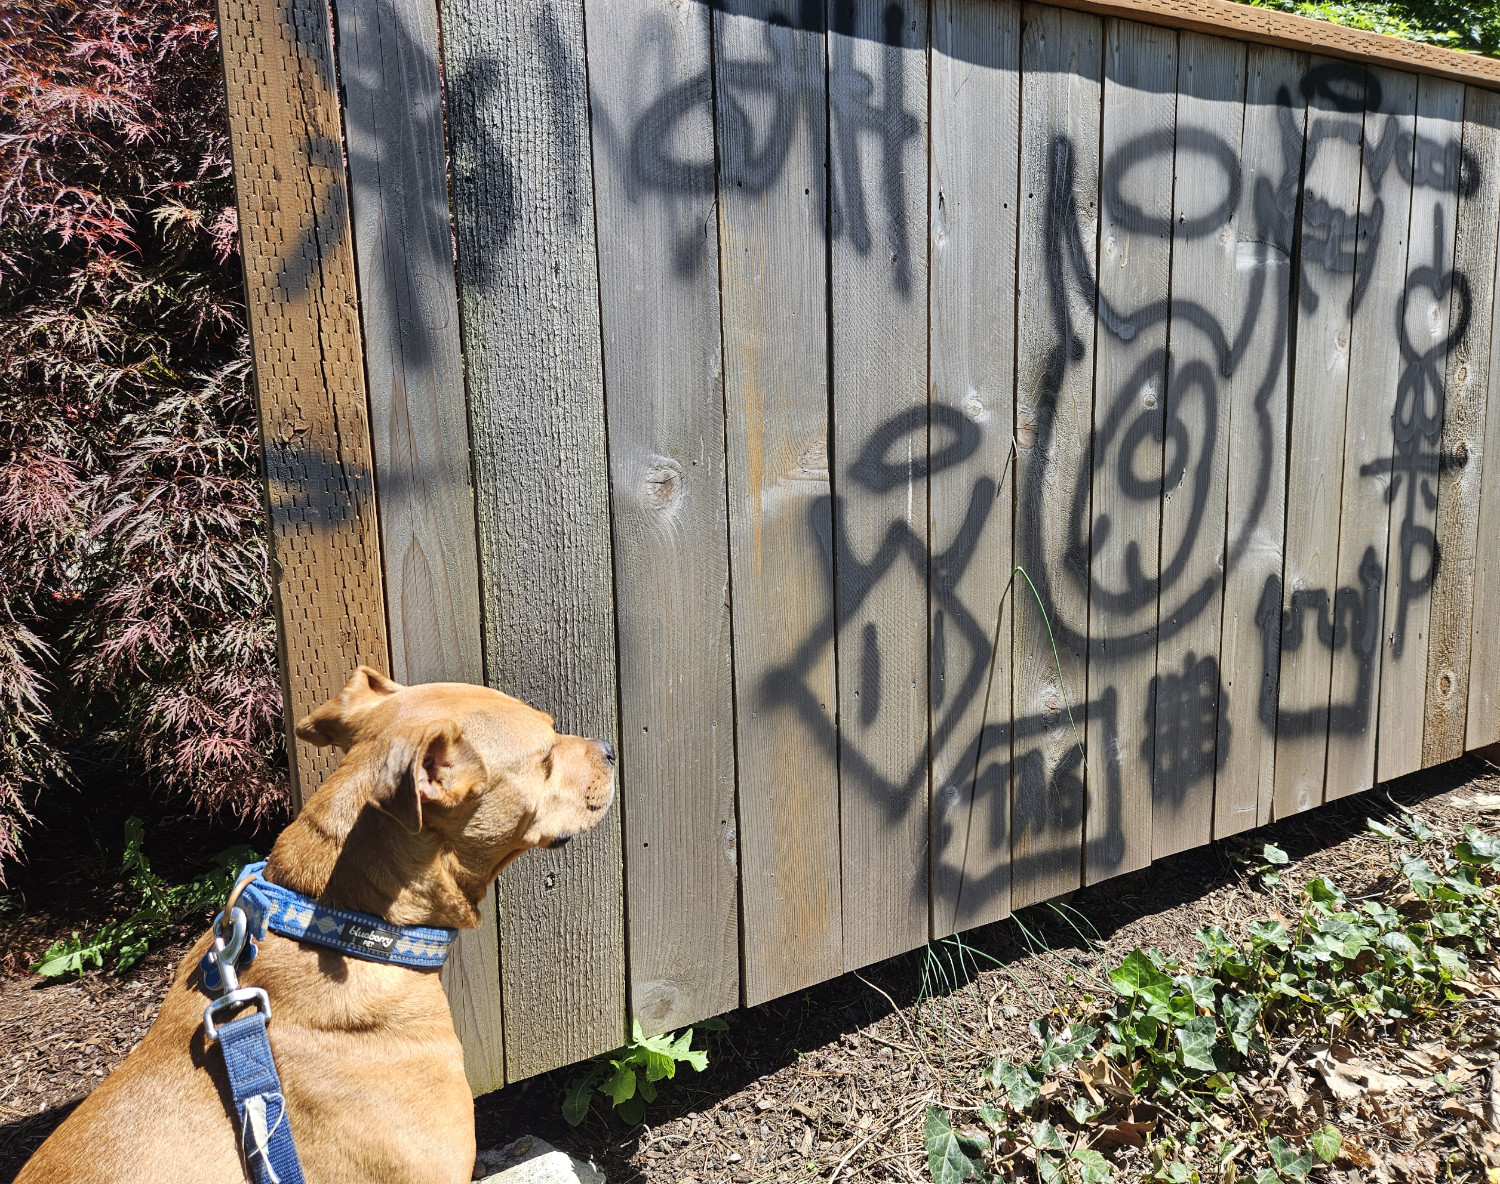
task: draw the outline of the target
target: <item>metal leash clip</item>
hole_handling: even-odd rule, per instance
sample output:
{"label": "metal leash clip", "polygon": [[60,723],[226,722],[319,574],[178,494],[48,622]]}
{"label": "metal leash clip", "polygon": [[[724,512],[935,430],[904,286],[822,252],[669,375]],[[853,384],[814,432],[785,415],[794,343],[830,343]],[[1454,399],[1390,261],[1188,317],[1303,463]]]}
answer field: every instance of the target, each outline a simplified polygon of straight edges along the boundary
{"label": "metal leash clip", "polygon": [[[208,1004],[204,1012],[204,1029],[207,1040],[212,1044],[217,1038],[217,1029],[214,1020],[216,1014],[254,1002],[268,1021],[272,1017],[268,994],[261,988],[239,986],[236,964],[245,947],[248,925],[245,910],[233,905],[227,912],[221,911],[215,918],[212,928],[214,934],[213,943],[204,960],[217,972],[221,995]],[[229,928],[229,937],[225,937],[226,924]]]}

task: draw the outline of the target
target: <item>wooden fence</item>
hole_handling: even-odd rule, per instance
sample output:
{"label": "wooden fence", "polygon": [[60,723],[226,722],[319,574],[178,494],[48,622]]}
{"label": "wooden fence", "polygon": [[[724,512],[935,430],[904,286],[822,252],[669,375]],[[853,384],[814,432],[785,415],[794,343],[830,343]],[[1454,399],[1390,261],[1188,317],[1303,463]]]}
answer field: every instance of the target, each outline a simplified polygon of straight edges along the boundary
{"label": "wooden fence", "polygon": [[[476,1091],[615,1047],[632,1015],[656,1031],[787,993],[1022,907],[1500,740],[1500,474],[1500,367],[1491,372],[1500,187],[1500,64],[1212,0],[1071,0],[1060,8],[980,0],[332,0],[220,0],[240,216],[266,457],[289,719],[335,693],[358,661],[407,680],[486,680],[556,713],[560,729],[620,738],[620,807],[588,841],[527,856],[504,875],[487,926],[465,938],[447,978]],[[332,758],[294,744],[299,791],[315,788]]]}

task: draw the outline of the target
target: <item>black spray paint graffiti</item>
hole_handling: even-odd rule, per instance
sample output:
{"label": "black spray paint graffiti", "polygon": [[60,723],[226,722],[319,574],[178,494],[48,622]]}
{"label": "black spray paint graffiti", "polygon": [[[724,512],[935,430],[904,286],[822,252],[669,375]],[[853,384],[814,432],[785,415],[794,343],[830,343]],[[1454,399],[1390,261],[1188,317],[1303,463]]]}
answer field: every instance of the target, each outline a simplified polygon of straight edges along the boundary
{"label": "black spray paint graffiti", "polygon": [[[1283,609],[1283,585],[1279,575],[1268,576],[1254,620],[1262,632],[1262,677],[1258,711],[1262,725],[1282,736],[1297,737],[1330,731],[1341,734],[1359,734],[1367,727],[1373,702],[1375,663],[1379,642],[1384,571],[1372,546],[1365,550],[1359,569],[1360,587],[1338,587],[1330,604],[1328,589],[1303,589],[1292,592],[1289,605]],[[1357,667],[1356,689],[1350,701],[1296,708],[1279,707],[1280,654],[1297,651],[1304,642],[1304,613],[1316,614],[1317,639],[1335,654],[1347,648]]]}
{"label": "black spray paint graffiti", "polygon": [[[1394,454],[1362,466],[1361,475],[1390,476],[1386,497],[1392,503],[1404,492],[1404,508],[1396,539],[1398,570],[1397,604],[1391,636],[1392,654],[1398,658],[1403,652],[1408,612],[1412,603],[1429,592],[1441,559],[1435,531],[1418,517],[1418,501],[1430,513],[1437,508],[1436,482],[1440,468],[1462,465],[1465,459],[1441,452],[1446,397],[1444,368],[1449,351],[1466,337],[1470,319],[1470,291],[1467,276],[1447,266],[1442,206],[1433,207],[1435,252],[1431,265],[1411,269],[1401,301],[1396,310],[1396,327],[1404,365],[1392,418]],[[1424,290],[1439,303],[1451,300],[1459,307],[1446,336],[1424,350],[1412,341],[1407,315]]]}
{"label": "black spray paint graffiti", "polygon": [[[1076,476],[1065,548],[1049,554],[1040,515],[1020,517],[1019,553],[1035,580],[1060,641],[1075,650],[1104,648],[1115,657],[1152,648],[1195,621],[1213,597],[1220,573],[1186,586],[1182,579],[1199,538],[1223,421],[1221,384],[1232,379],[1238,392],[1253,383],[1256,433],[1256,476],[1245,514],[1229,526],[1222,567],[1232,570],[1259,527],[1274,466],[1269,400],[1286,377],[1292,293],[1290,282],[1271,287],[1274,259],[1298,258],[1297,299],[1306,310],[1318,306],[1318,274],[1353,274],[1350,316],[1364,297],[1385,220],[1378,182],[1390,169],[1414,187],[1474,192],[1478,163],[1456,143],[1413,134],[1391,119],[1364,154],[1366,207],[1343,210],[1306,188],[1298,222],[1298,182],[1313,159],[1333,141],[1360,140],[1359,123],[1309,115],[1305,145],[1287,91],[1278,96],[1283,160],[1280,180],[1257,179],[1250,210],[1256,251],[1239,326],[1222,326],[1203,308],[1178,298],[1127,311],[1115,307],[1097,288],[1073,200],[1074,148],[1065,137],[1053,141],[1045,245],[1056,343],[1038,382],[1036,457],[1020,495],[1021,504],[1044,505],[1056,410],[1067,369],[1086,355],[1069,310],[1069,289],[1097,312],[1100,329],[1126,341],[1167,317],[1200,331],[1216,364],[1177,361],[1161,349],[1143,359],[1117,392],[1099,392],[1100,418]],[[1429,591],[1439,559],[1433,530],[1418,519],[1415,507],[1435,508],[1437,472],[1464,459],[1441,454],[1445,358],[1468,329],[1468,282],[1446,263],[1439,204],[1433,264],[1413,269],[1395,311],[1404,364],[1392,419],[1394,455],[1363,467],[1364,476],[1391,476],[1386,498],[1405,497],[1406,511],[1391,537],[1400,572],[1393,650],[1399,656],[1408,606]],[[1208,211],[1172,227],[1176,243],[1216,231],[1240,195],[1240,168],[1233,148],[1198,130],[1181,128],[1132,140],[1110,154],[1102,171],[1101,196],[1114,222],[1125,230],[1161,234],[1165,228],[1124,196],[1121,177],[1144,166],[1169,169],[1185,150],[1211,162],[1221,177]],[[1150,571],[1142,566],[1143,547],[1107,514],[1091,514],[1094,482],[1113,479],[1127,503],[1149,504],[1159,496],[1189,498],[1185,529],[1177,546]],[[1326,65],[1309,72],[1300,85],[1305,99],[1324,98],[1339,112],[1363,111],[1380,104],[1379,84],[1360,67]],[[1374,645],[1379,643],[1379,589],[1349,650],[1360,664],[1361,694],[1326,717],[1336,731],[1358,731],[1368,726]],[[1424,349],[1412,343],[1407,310],[1424,294],[1455,309],[1447,337]],[[1071,621],[1053,590],[1061,578],[1086,595],[1093,622]],[[1281,615],[1265,615],[1267,672],[1279,672]],[[1242,373],[1247,348],[1256,334],[1273,344],[1260,374]],[[1172,399],[1141,398],[1163,374]],[[1283,730],[1296,735],[1313,727],[1293,711]],[[1136,627],[1130,614],[1159,605],[1157,619]],[[1101,571],[1101,557],[1114,548],[1113,581]],[[1359,583],[1367,588],[1373,567],[1363,563]],[[1280,581],[1265,594],[1280,605]],[[1186,412],[1200,425],[1195,440]]]}
{"label": "black spray paint graffiti", "polygon": [[[1107,687],[1096,700],[1074,705],[1071,719],[1065,710],[986,725],[962,755],[961,768],[974,768],[973,798],[990,803],[991,834],[974,834],[972,828],[973,812],[960,810],[964,789],[955,783],[940,789],[933,811],[934,875],[938,882],[960,885],[953,912],[958,917],[1008,888],[1013,875],[1025,877],[1028,863],[1054,862],[1045,855],[1030,861],[1020,853],[985,876],[966,875],[969,848],[976,845],[1026,847],[1028,840],[1043,840],[1049,835],[1076,834],[1083,820],[1086,799],[1085,752],[1114,752],[1118,747],[1117,692]],[[1091,867],[1118,868],[1125,854],[1120,810],[1123,799],[1118,761],[1105,761],[1101,771],[1108,814],[1105,833],[1088,848]],[[1087,736],[1068,746],[1049,768],[1042,740],[1057,735],[1072,736],[1074,720],[1087,723]],[[1006,807],[1014,784],[1014,815],[1008,818]]]}
{"label": "black spray paint graffiti", "polygon": [[[881,804],[891,821],[904,817],[926,798],[928,748],[913,752],[906,773],[895,781],[882,774],[862,752],[851,720],[839,735],[808,681],[809,675],[835,641],[839,621],[855,615],[899,563],[929,564],[926,538],[902,520],[893,521],[873,558],[863,562],[850,551],[843,522],[844,498],[819,499],[810,510],[810,526],[840,577],[828,611],[787,664],[766,674],[758,698],[765,709],[790,708],[829,751],[839,751],[841,780]],[[1105,751],[1116,748],[1115,693],[1107,689],[1095,703],[986,726],[969,744],[955,766],[973,770],[984,787],[1010,786],[1013,760],[1016,783],[1014,828],[1018,838],[1077,828],[1083,819],[1083,749],[1072,746],[1048,769],[1042,748],[1012,752],[1015,742],[1067,731],[1085,719]],[[976,619],[956,593],[995,506],[996,481],[984,476],[975,480],[962,524],[949,544],[929,557],[933,663],[957,676],[934,682],[932,748],[939,751],[951,742],[965,708],[983,690],[994,659],[991,628]],[[883,493],[971,458],[981,437],[973,422],[953,408],[936,404],[902,413],[874,432],[846,471],[851,482],[870,493]],[[857,640],[858,651],[842,659],[859,663],[860,730],[879,725],[881,641],[870,624]],[[1122,804],[1117,765],[1112,761],[1105,779],[1105,831],[1090,848],[1090,859],[1100,867],[1117,866],[1123,856]],[[931,452],[908,463],[902,444],[930,428]],[[940,825],[935,835],[941,852],[954,836]]]}
{"label": "black spray paint graffiti", "polygon": [[1217,659],[1210,655],[1200,659],[1191,651],[1187,652],[1181,673],[1166,671],[1151,678],[1146,711],[1146,739],[1141,746],[1141,759],[1154,767],[1153,801],[1181,807],[1193,787],[1211,782],[1213,774],[1227,762],[1231,729],[1227,711],[1228,696],[1222,687]]}
{"label": "black spray paint graffiti", "polygon": [[[1102,162],[1100,197],[1113,223],[1128,233],[1170,235],[1176,244],[1214,234],[1238,214],[1241,288],[1237,324],[1223,324],[1211,309],[1180,297],[1122,309],[1100,292],[1075,197],[1075,145],[1064,135],[1049,143],[1042,243],[1053,343],[1031,380],[1036,429],[1016,496],[1016,546],[1060,647],[1097,654],[1104,639],[1111,659],[1150,650],[1200,616],[1260,530],[1285,443],[1278,397],[1288,386],[1295,298],[1306,312],[1344,275],[1350,316],[1366,296],[1385,220],[1379,179],[1392,174],[1419,189],[1472,190],[1477,168],[1459,146],[1415,136],[1391,121],[1362,148],[1366,182],[1356,205],[1347,209],[1302,186],[1309,162],[1338,142],[1361,148],[1360,122],[1297,109],[1285,88],[1276,101],[1282,161],[1278,175],[1257,175],[1247,201],[1237,148],[1197,128],[1141,136],[1120,146]],[[934,867],[971,900],[1000,885],[962,880],[970,843],[1011,841],[1019,853],[1031,838],[1077,829],[1086,815],[1085,792],[1103,794],[1104,834],[1090,837],[1087,861],[1104,872],[1124,859],[1119,762],[1137,758],[1151,765],[1156,803],[1177,809],[1225,764],[1233,740],[1217,658],[1192,653],[1149,679],[1140,745],[1123,754],[1117,724],[1119,693],[1103,667],[1102,689],[1070,716],[1060,711],[983,725],[972,741],[955,736],[965,711],[985,690],[994,660],[992,623],[977,620],[956,593],[992,513],[999,475],[976,477],[962,525],[950,540],[928,540],[903,520],[893,520],[873,558],[862,560],[849,549],[841,496],[817,502],[810,523],[838,576],[829,611],[788,663],[765,677],[760,702],[794,711],[818,741],[839,754],[842,784],[878,801],[893,822],[924,802],[931,753],[964,747],[953,768],[972,770],[973,800],[985,799],[996,835],[970,835],[971,816],[956,809],[969,783],[933,787]],[[1374,701],[1386,571],[1371,546],[1348,587],[1284,590],[1280,576],[1268,578],[1256,617],[1262,639],[1261,724],[1287,737],[1367,729]],[[1415,505],[1432,506],[1442,430],[1444,359],[1468,327],[1468,285],[1439,245],[1430,265],[1413,268],[1397,310],[1404,368],[1392,417],[1393,453],[1365,475],[1393,474],[1387,496],[1406,498],[1405,523],[1391,534],[1392,562],[1400,562],[1398,619],[1429,588],[1438,557],[1431,531],[1413,520]],[[862,753],[860,736],[881,725],[882,640],[869,624],[839,657],[860,667],[858,717],[838,725],[807,684],[810,672],[893,569],[908,562],[929,575],[933,717],[930,743],[896,779],[883,776]],[[953,408],[936,403],[895,417],[862,443],[844,471],[850,496],[885,493],[976,456],[979,428]],[[1204,358],[1148,350],[1118,390],[1098,390],[1092,438],[1077,472],[1055,472],[1058,408],[1072,368],[1091,364],[1074,308],[1088,308],[1099,329],[1127,343],[1170,318],[1174,342],[1192,332],[1207,345]],[[1316,631],[1317,643],[1355,666],[1354,689],[1343,702],[1283,707],[1278,699],[1281,654],[1298,650]],[[1253,479],[1224,535],[1205,530],[1215,466],[1223,461],[1230,389],[1253,408],[1249,431],[1234,446],[1250,450]],[[1124,504],[1185,498],[1180,538],[1149,566],[1128,522],[1093,512],[1097,481],[1114,481]],[[1131,199],[1125,177],[1169,174],[1185,153],[1211,166],[1202,212],[1167,222]],[[1328,65],[1307,73],[1302,95],[1344,114],[1377,106],[1381,97],[1360,68]],[[1425,294],[1456,309],[1445,340],[1420,349],[1405,329],[1408,304]],[[1071,619],[1056,592],[1064,580],[1076,586],[1092,620]],[[1068,511],[1059,526],[1040,512],[1061,485]],[[1189,580],[1190,556],[1208,546],[1220,561]],[[1076,721],[1082,744],[1044,745]],[[1108,547],[1120,561],[1100,568]],[[1142,399],[1153,388],[1170,397]]]}
{"label": "black spray paint graffiti", "polygon": [[[1036,464],[1029,466],[1021,504],[1045,505],[1045,489],[1057,479],[1050,464],[1057,406],[1069,367],[1082,363],[1086,352],[1069,307],[1069,286],[1082,295],[1082,304],[1097,309],[1100,328],[1127,342],[1170,317],[1201,332],[1216,363],[1178,363],[1163,350],[1153,351],[1117,391],[1100,396],[1103,413],[1085,461],[1074,474],[1065,553],[1048,555],[1043,523],[1033,515],[1018,536],[1022,559],[1032,573],[1060,640],[1076,651],[1105,640],[1115,657],[1147,650],[1193,621],[1214,598],[1216,575],[1181,587],[1204,520],[1219,434],[1220,381],[1235,376],[1253,334],[1260,330],[1283,342],[1289,304],[1283,293],[1267,292],[1272,260],[1290,245],[1296,188],[1259,179],[1255,195],[1257,255],[1241,325],[1233,338],[1206,307],[1184,300],[1161,300],[1128,312],[1117,308],[1098,291],[1074,201],[1075,146],[1064,136],[1052,142],[1045,234],[1050,304],[1056,343],[1042,370],[1037,395]],[[1116,179],[1135,168],[1172,166],[1174,139],[1221,169],[1220,199],[1209,212],[1175,227],[1178,240],[1213,234],[1242,191],[1240,171],[1233,149],[1205,133],[1185,128],[1179,137],[1148,136],[1123,145],[1105,162],[1103,196],[1113,218],[1126,229],[1151,230],[1153,221],[1126,200]],[[1189,497],[1189,512],[1180,543],[1153,571],[1142,570],[1140,545],[1128,537],[1129,525],[1090,511],[1097,472],[1094,458],[1105,458],[1103,479],[1116,481],[1126,502],[1149,503],[1163,495]],[[1227,561],[1231,565],[1248,543],[1269,493],[1274,428],[1269,410],[1285,348],[1277,344],[1255,390],[1257,479],[1248,512],[1232,538]],[[1061,575],[1089,597],[1102,618],[1094,630],[1060,612],[1052,581]],[[1112,623],[1158,601],[1160,622],[1117,630]],[[1113,583],[1100,571],[1100,559],[1111,546],[1123,555],[1123,581]],[[1142,387],[1164,381],[1175,397],[1141,400]],[[1205,425],[1196,441],[1184,415],[1197,402]],[[1301,142],[1294,125],[1283,132]]]}
{"label": "black spray paint graffiti", "polygon": [[[893,260],[893,283],[902,297],[911,298],[911,241],[906,219],[909,156],[919,149],[921,96],[908,95],[898,53],[885,53],[879,77],[855,67],[850,36],[830,41],[826,70],[824,58],[824,12],[822,4],[803,3],[797,13],[773,15],[764,25],[764,55],[756,58],[717,57],[713,73],[708,68],[671,86],[618,129],[607,116],[595,115],[599,131],[612,159],[628,179],[632,198],[650,192],[673,196],[714,195],[717,177],[726,195],[755,197],[780,179],[800,130],[815,177],[824,171],[825,146],[829,146],[826,185],[820,189],[822,230],[833,240],[846,239],[860,255],[868,255],[877,243],[871,202],[884,214],[883,238]],[[684,156],[677,146],[683,127],[696,120],[709,127],[717,115],[718,156]],[[677,232],[674,257],[678,271],[692,274],[702,262],[707,243],[695,226],[685,226]],[[906,25],[900,5],[891,2],[882,11],[883,42],[886,47],[901,47]],[[852,33],[855,25],[854,0],[835,0],[828,12],[833,33]],[[866,194],[864,153],[879,154],[879,193]],[[748,111],[769,106],[770,120],[753,120]]]}

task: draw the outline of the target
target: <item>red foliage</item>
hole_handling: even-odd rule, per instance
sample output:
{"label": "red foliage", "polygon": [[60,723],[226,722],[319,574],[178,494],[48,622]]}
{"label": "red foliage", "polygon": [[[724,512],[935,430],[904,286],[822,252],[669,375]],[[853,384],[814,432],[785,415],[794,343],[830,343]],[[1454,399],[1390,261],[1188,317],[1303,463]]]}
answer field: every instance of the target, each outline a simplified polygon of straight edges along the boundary
{"label": "red foliage", "polygon": [[281,705],[225,116],[214,14],[202,0],[11,0],[0,9],[0,883],[36,794],[94,777],[100,759],[188,800],[197,810],[263,820],[287,807]]}

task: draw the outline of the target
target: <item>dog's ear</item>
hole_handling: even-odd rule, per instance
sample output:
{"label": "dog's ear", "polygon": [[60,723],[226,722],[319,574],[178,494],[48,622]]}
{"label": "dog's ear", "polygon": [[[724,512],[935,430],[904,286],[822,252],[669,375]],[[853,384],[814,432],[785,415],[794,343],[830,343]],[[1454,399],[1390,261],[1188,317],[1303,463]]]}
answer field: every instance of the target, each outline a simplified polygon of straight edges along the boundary
{"label": "dog's ear", "polygon": [[372,668],[361,665],[340,693],[297,723],[295,731],[299,738],[319,746],[335,745],[346,751],[354,745],[360,721],[373,709],[403,687]]}
{"label": "dog's ear", "polygon": [[424,805],[449,804],[461,799],[482,777],[477,755],[464,740],[458,722],[447,720],[396,731],[392,736],[384,759],[376,770],[370,800],[377,808],[397,819],[412,834],[422,830]]}

